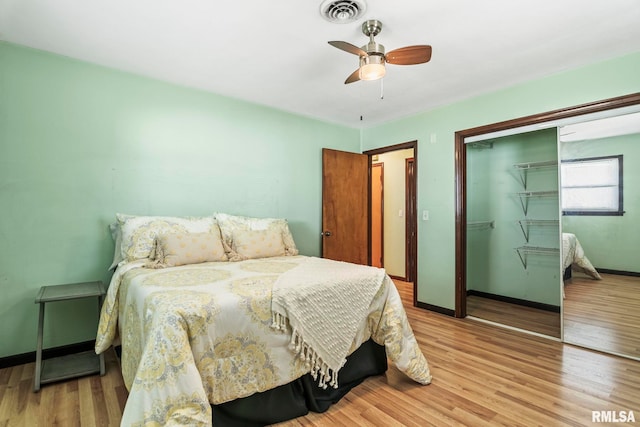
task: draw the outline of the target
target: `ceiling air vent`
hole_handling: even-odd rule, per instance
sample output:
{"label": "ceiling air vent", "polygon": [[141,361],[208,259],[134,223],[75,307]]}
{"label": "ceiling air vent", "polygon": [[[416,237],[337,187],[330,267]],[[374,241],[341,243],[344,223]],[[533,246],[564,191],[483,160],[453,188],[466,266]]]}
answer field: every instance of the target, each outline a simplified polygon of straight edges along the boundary
{"label": "ceiling air vent", "polygon": [[366,10],[366,5],[364,0],[326,0],[321,4],[320,11],[322,16],[330,22],[342,24],[343,23],[348,23],[356,21]]}

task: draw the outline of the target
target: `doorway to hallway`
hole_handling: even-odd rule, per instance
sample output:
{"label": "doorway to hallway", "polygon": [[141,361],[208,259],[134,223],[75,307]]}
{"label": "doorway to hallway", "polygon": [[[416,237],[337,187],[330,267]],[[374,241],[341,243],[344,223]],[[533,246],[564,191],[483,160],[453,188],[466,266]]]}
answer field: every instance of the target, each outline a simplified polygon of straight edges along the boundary
{"label": "doorway to hallway", "polygon": [[[417,190],[417,154],[417,141],[413,141],[363,152],[370,157],[370,255],[371,265],[383,267],[392,278],[412,283],[415,289],[417,272]],[[413,298],[415,303],[415,291]]]}

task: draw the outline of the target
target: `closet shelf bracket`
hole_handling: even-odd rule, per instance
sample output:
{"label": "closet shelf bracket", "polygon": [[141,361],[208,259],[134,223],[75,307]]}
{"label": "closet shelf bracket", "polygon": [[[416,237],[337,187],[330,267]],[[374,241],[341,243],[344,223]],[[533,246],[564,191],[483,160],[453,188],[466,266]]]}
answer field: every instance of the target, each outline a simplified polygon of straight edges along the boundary
{"label": "closet shelf bracket", "polygon": [[519,198],[523,211],[526,217],[528,211],[528,207],[529,203],[528,202],[531,197],[553,197],[558,195],[558,191],[553,190],[551,191],[532,191],[520,192],[516,193]]}
{"label": "closet shelf bracket", "polygon": [[525,270],[527,269],[527,262],[529,254],[542,255],[556,255],[560,253],[560,250],[557,248],[541,247],[529,246],[524,245],[515,249],[520,259]]}
{"label": "closet shelf bracket", "polygon": [[540,220],[528,219],[518,220],[519,224],[524,236],[527,243],[529,243],[530,229],[533,225],[534,227],[541,226],[557,226],[560,222],[557,220]]}

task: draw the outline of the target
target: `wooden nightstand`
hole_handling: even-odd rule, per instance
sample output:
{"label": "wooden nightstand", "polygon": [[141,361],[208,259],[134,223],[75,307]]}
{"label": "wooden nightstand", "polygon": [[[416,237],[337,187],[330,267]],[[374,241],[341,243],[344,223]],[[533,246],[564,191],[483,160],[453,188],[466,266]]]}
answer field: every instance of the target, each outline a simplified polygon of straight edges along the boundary
{"label": "wooden nightstand", "polygon": [[39,314],[37,344],[35,373],[34,392],[39,391],[42,384],[98,373],[105,375],[104,354],[96,355],[93,350],[49,359],[42,361],[44,318],[45,303],[93,297],[98,297],[98,316],[102,305],[105,293],[104,285],[99,281],[94,282],[88,282],[41,287],[35,300],[35,304],[40,304]]}

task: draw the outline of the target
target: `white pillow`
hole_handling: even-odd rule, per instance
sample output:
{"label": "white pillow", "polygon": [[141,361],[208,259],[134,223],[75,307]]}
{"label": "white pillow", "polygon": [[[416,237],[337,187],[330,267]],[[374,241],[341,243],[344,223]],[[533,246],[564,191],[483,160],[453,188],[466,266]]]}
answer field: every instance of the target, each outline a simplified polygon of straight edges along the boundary
{"label": "white pillow", "polygon": [[129,262],[135,260],[153,258],[156,237],[161,234],[182,233],[192,233],[219,232],[218,225],[214,217],[178,217],[156,216],[136,216],[121,214],[116,214],[121,233],[121,249],[120,253],[122,260]]}
{"label": "white pillow", "polygon": [[109,230],[115,246],[114,250],[114,254],[112,263],[108,269],[109,270],[115,269],[122,260],[123,260],[121,252],[121,241],[122,239],[120,226],[118,222],[114,222],[109,225]]}

